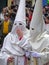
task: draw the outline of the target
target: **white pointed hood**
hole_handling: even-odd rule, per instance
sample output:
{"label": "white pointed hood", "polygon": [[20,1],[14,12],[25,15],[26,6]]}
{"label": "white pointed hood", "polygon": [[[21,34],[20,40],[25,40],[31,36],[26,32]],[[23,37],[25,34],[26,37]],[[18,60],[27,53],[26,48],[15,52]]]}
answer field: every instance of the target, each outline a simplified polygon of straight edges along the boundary
{"label": "white pointed hood", "polygon": [[25,12],[25,0],[20,0],[19,8],[18,9],[15,19],[12,29],[12,31],[10,32],[15,33],[16,31],[16,29],[19,25],[19,29],[20,27],[24,32],[26,27],[26,23]]}
{"label": "white pointed hood", "polygon": [[37,0],[35,5],[35,9],[34,10],[33,15],[30,26],[30,34],[32,38],[32,40],[36,39],[37,36],[44,31],[43,28],[43,22],[44,24],[43,20],[43,16],[41,15],[43,15],[42,10],[42,0]]}

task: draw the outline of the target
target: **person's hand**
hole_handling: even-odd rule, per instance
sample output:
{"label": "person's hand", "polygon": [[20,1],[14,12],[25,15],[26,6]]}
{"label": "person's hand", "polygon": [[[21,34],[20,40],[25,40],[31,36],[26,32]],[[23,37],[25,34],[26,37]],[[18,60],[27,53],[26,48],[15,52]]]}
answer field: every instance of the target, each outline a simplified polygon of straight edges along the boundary
{"label": "person's hand", "polygon": [[14,57],[13,59],[13,57],[9,57],[7,61],[9,62],[13,62]]}
{"label": "person's hand", "polygon": [[40,53],[36,52],[32,52],[31,55],[32,56],[37,58],[41,57]]}
{"label": "person's hand", "polygon": [[30,52],[26,52],[25,54],[27,58],[28,57],[30,56]]}

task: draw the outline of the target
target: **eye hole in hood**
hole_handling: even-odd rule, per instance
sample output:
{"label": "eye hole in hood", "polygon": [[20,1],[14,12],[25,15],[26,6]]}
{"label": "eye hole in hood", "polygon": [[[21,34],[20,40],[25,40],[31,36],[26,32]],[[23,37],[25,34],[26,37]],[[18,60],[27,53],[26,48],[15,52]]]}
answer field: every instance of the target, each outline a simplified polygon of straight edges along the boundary
{"label": "eye hole in hood", "polygon": [[34,30],[34,28],[30,28],[33,30]]}
{"label": "eye hole in hood", "polygon": [[22,25],[22,23],[19,23],[19,25]]}

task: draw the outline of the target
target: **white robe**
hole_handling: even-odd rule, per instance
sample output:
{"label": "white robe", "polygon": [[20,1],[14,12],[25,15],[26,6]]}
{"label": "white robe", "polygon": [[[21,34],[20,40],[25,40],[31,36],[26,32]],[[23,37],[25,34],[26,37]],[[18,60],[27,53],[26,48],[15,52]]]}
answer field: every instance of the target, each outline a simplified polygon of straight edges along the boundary
{"label": "white robe", "polygon": [[[15,58],[15,65],[24,65],[25,58],[24,55],[25,55],[25,51],[30,50],[31,48],[30,44],[28,43],[28,41],[26,37],[23,37],[21,40],[18,39],[18,36],[14,34],[9,33],[5,38],[4,40],[3,46],[1,50],[2,53],[7,53],[9,56],[13,56]],[[19,60],[19,59],[22,59],[22,60]],[[4,65],[7,65],[6,63]],[[6,57],[4,59],[6,59]],[[8,61],[6,60],[6,62]],[[5,55],[6,56],[6,54]],[[1,58],[2,59],[2,58]],[[19,61],[18,60],[19,60]]]}
{"label": "white robe", "polygon": [[[37,52],[42,54],[43,53],[45,54],[42,56],[41,57],[38,61],[37,59],[38,63],[37,65],[42,65],[43,65],[49,61],[49,53],[48,55],[45,53],[49,52],[49,34],[48,36],[47,32],[44,32],[42,35],[37,37],[36,40],[33,41],[30,37],[30,40],[29,41],[32,46],[32,51]],[[32,55],[31,58],[31,65],[34,65],[33,61],[34,62]],[[40,63],[41,63],[42,64],[40,64]]]}

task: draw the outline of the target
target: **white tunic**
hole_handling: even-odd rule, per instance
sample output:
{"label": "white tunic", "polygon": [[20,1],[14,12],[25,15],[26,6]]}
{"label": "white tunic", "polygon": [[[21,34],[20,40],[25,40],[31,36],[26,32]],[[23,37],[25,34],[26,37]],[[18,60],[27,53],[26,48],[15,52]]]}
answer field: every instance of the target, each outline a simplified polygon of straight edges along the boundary
{"label": "white tunic", "polygon": [[[19,40],[17,35],[9,33],[5,38],[4,41],[3,46],[1,50],[2,53],[6,53],[5,55],[6,57],[6,54],[10,55],[8,56],[12,56],[16,59],[21,58],[23,59],[23,64],[21,65],[24,65],[24,59],[25,51],[32,49],[31,48],[30,43],[29,45],[28,41],[26,37],[24,37],[20,40]],[[19,62],[15,60],[15,65]],[[22,62],[20,59],[20,64]],[[6,59],[6,58],[7,57],[3,58]],[[7,62],[7,61],[6,60],[6,62]]]}

